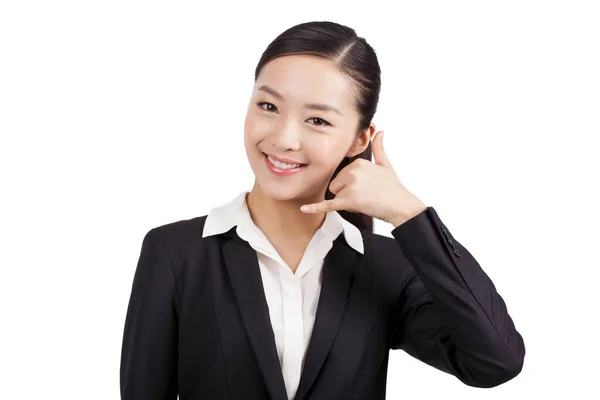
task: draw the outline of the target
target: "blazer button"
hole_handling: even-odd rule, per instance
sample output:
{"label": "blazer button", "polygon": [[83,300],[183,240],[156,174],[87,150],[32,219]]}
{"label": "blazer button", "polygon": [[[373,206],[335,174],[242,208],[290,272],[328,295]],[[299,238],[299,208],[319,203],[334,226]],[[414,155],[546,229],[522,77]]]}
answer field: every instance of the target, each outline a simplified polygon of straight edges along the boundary
{"label": "blazer button", "polygon": [[458,249],[459,248],[454,248],[454,253],[456,257],[460,257],[461,255]]}

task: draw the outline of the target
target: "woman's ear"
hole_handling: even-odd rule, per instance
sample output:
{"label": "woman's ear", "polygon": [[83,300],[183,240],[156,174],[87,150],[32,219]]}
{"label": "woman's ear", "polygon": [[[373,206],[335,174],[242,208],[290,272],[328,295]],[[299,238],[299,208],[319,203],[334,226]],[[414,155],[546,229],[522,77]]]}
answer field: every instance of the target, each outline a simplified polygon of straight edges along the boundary
{"label": "woman's ear", "polygon": [[369,127],[362,132],[355,140],[352,146],[345,157],[352,157],[363,152],[368,147],[369,143],[373,138],[376,132],[376,128],[375,124],[371,123]]}

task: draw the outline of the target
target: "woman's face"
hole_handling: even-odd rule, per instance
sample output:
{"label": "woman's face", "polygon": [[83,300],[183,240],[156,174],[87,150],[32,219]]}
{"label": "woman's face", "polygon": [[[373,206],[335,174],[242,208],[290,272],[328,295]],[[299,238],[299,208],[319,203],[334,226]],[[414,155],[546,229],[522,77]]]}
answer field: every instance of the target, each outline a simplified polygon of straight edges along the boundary
{"label": "woman's face", "polygon": [[[245,120],[244,139],[248,159],[260,187],[264,193],[278,200],[290,200],[324,195],[331,177],[344,157],[358,154],[366,148],[375,127],[356,137],[359,115],[352,101],[353,83],[338,71],[331,61],[310,55],[291,55],[274,59],[264,65],[255,84]],[[301,168],[286,169],[285,165],[272,165],[265,154],[303,164]]]}

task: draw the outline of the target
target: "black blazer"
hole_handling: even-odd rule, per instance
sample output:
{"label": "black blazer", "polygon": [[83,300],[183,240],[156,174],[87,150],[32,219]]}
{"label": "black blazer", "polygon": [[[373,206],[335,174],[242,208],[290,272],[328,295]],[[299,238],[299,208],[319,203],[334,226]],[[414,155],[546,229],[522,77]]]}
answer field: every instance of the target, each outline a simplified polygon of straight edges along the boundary
{"label": "black blazer", "polygon": [[[433,208],[429,208],[393,230],[389,237],[362,230],[365,252],[361,255],[346,243],[342,232],[325,258],[321,292],[314,326],[297,394],[295,399],[344,400],[377,400],[385,398],[389,349],[402,349],[412,356],[438,369],[454,375],[465,384],[480,387],[492,387],[510,380],[522,370],[525,352],[524,343],[492,282],[473,257],[450,233]],[[134,278],[125,322],[120,369],[121,398],[129,400],[170,400],[178,397],[182,400],[283,400],[287,398],[255,250],[238,237],[234,228],[224,234],[201,238],[206,215],[159,226],[148,231],[144,238]]]}

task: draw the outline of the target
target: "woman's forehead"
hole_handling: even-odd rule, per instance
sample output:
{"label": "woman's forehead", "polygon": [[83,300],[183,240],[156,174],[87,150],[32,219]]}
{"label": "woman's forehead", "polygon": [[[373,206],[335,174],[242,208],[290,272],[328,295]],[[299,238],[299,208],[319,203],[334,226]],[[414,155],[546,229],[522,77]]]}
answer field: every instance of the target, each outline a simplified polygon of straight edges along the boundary
{"label": "woman's forehead", "polygon": [[351,96],[352,82],[330,61],[321,57],[305,55],[293,55],[276,58],[264,65],[258,77],[255,87],[257,93],[263,93],[268,92],[282,102],[321,103],[328,104],[341,110],[351,106]]}

